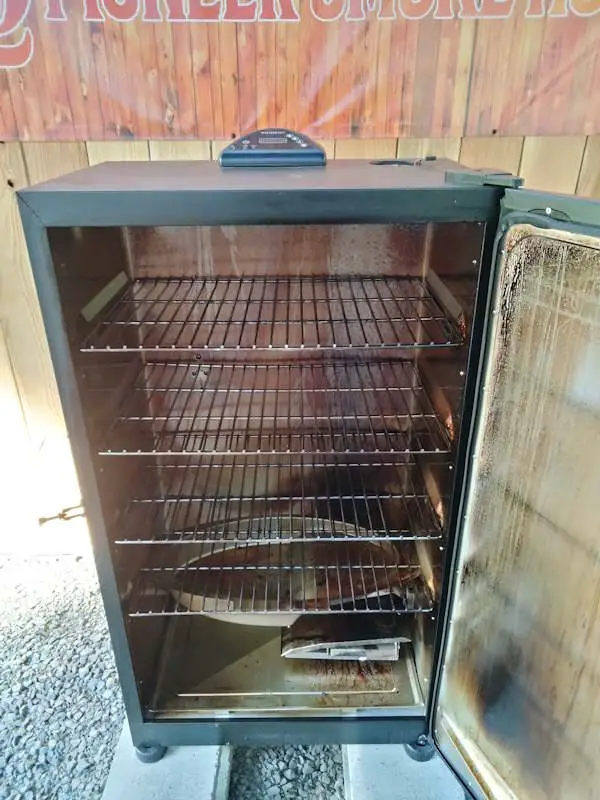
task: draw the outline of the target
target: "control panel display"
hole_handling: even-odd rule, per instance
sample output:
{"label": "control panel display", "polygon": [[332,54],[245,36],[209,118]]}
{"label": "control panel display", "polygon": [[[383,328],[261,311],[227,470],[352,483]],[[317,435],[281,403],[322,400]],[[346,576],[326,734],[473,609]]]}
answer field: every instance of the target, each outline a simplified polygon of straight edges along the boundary
{"label": "control panel display", "polygon": [[304,134],[284,129],[263,129],[242,136],[227,146],[221,153],[219,161],[222,167],[287,167],[310,166],[324,166],[326,162],[325,150]]}

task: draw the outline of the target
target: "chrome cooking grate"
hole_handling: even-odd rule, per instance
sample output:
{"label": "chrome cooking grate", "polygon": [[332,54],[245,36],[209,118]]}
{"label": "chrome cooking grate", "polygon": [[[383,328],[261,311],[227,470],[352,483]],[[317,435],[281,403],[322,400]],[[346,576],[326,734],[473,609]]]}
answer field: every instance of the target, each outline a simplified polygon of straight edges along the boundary
{"label": "chrome cooking grate", "polygon": [[114,350],[189,351],[255,350],[281,351],[361,348],[365,349],[448,346],[463,345],[463,335],[447,317],[423,280],[413,277],[377,277],[370,276],[276,277],[135,280],[126,290],[119,300],[85,340],[81,351]]}
{"label": "chrome cooking grate", "polygon": [[258,464],[239,458],[230,462],[209,462],[142,467],[138,492],[113,526],[112,537],[117,544],[181,544],[211,541],[263,543],[267,542],[393,540],[440,539],[442,535],[441,522],[433,507],[417,465],[384,461],[330,464],[292,461]]}
{"label": "chrome cooking grate", "polygon": [[400,551],[390,545],[383,547],[364,543],[360,546],[329,545],[327,551],[307,545],[273,545],[259,548],[248,546],[214,552],[179,566],[146,567],[141,571],[139,580],[129,600],[129,615],[134,617],[160,615],[235,613],[270,614],[286,612],[301,614],[371,612],[410,613],[431,611],[433,604],[430,593],[420,574],[416,556],[406,547]]}
{"label": "chrome cooking grate", "polygon": [[376,361],[363,363],[239,364],[149,363],[129,391],[100,449],[101,454],[208,453],[300,453],[304,452],[357,453],[436,453],[449,452],[451,444],[448,434],[438,418],[412,364],[404,361]]}

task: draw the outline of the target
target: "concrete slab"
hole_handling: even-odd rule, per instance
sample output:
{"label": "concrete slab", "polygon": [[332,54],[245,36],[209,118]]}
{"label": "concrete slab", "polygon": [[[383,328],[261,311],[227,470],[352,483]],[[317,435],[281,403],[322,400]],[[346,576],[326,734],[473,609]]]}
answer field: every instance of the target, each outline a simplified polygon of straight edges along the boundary
{"label": "concrete slab", "polygon": [[409,758],[401,745],[357,745],[343,747],[344,762],[345,800],[428,800],[464,800],[464,791],[439,756],[426,763],[418,763]]}
{"label": "concrete slab", "polygon": [[227,800],[231,757],[229,747],[191,747],[169,748],[163,759],[155,764],[142,764],[135,755],[127,724],[125,725],[117,746],[112,766],[105,787],[102,800],[206,800]]}
{"label": "concrete slab", "polygon": [[[101,800],[179,800],[228,800],[232,747],[192,747],[170,748],[164,758],[156,764],[144,765],[136,758],[128,729],[125,724]],[[437,757],[426,763],[413,762],[399,745],[343,746],[345,793],[345,800],[460,800],[464,800],[463,790],[443,761]]]}

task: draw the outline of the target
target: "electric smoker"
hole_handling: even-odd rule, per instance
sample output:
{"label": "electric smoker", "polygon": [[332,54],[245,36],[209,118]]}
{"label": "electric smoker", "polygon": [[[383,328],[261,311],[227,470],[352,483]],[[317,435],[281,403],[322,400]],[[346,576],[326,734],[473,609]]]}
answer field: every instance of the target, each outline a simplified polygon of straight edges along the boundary
{"label": "electric smoker", "polygon": [[90,526],[102,593],[134,745],[143,760],[157,759],[168,745],[231,743],[371,742],[412,743],[413,754],[425,755],[432,740],[474,796],[558,797],[565,780],[578,797],[593,796],[593,736],[577,692],[593,684],[599,628],[592,611],[599,574],[597,504],[600,389],[599,206],[588,200],[529,192],[510,174],[469,170],[447,160],[339,161],[320,167],[291,162],[280,168],[253,168],[244,159],[238,168],[179,162],[102,164],[19,192],[21,214]]}

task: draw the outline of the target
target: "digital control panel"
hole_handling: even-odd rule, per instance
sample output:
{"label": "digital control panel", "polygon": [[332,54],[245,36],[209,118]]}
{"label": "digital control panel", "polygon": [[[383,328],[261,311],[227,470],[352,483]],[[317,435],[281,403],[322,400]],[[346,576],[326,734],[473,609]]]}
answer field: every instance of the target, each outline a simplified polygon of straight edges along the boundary
{"label": "digital control panel", "polygon": [[284,129],[269,128],[256,131],[245,135],[232,142],[221,152],[219,160],[222,167],[287,167],[310,166],[324,166],[326,162],[326,157],[324,149],[304,134]]}

